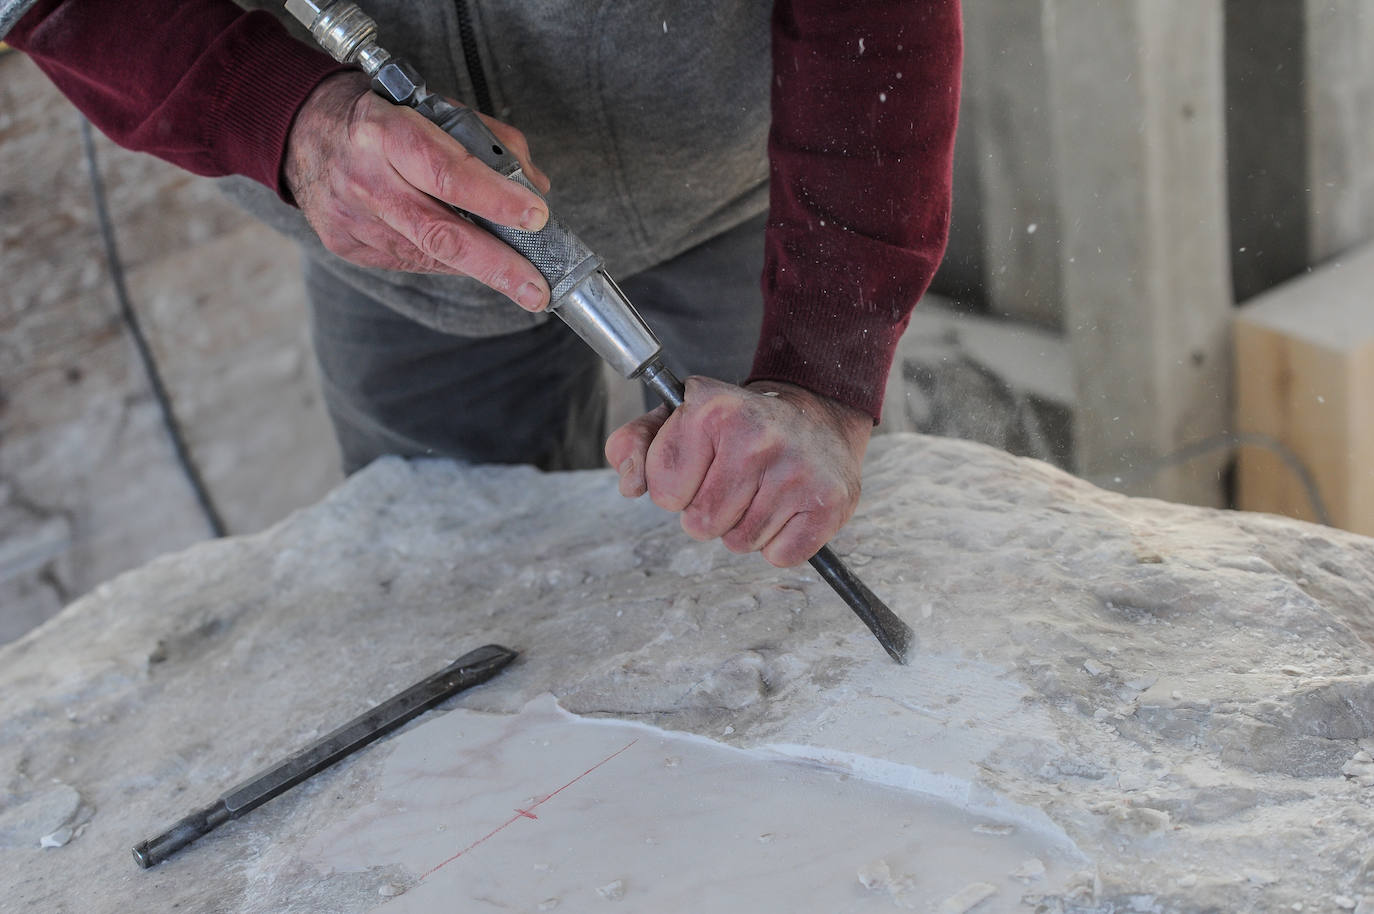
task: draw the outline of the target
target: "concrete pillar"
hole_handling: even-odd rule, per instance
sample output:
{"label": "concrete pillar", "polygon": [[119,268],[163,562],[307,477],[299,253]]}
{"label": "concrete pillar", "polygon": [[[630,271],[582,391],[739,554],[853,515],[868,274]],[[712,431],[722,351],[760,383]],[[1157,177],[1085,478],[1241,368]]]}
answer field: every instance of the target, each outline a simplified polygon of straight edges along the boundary
{"label": "concrete pillar", "polygon": [[[1044,26],[1048,52],[1055,175],[1063,240],[1061,262],[1065,322],[1073,354],[1077,400],[1074,431],[1078,471],[1098,478],[1130,480],[1185,445],[1227,428],[1230,401],[1229,328],[1231,305],[1226,224],[1221,0],[1047,0]],[[1134,493],[1212,506],[1223,501],[1219,474],[1225,455],[1216,454],[1159,470],[1123,487]]]}
{"label": "concrete pillar", "polygon": [[991,313],[1052,327],[1062,325],[1059,261],[1059,222],[1055,190],[1047,63],[1043,24],[1045,0],[964,0],[966,70],[976,74],[978,102],[965,112],[965,127],[976,135],[978,193],[982,220],[981,243],[985,293]]}
{"label": "concrete pillar", "polygon": [[967,307],[983,305],[986,299],[983,283],[982,205],[978,174],[981,153],[975,123],[981,95],[981,75],[966,55],[961,76],[961,98],[954,152],[951,223],[945,255],[931,283],[931,291],[949,298]]}
{"label": "concrete pillar", "polygon": [[1236,298],[1243,301],[1374,237],[1374,11],[1365,0],[1225,0],[1229,179]]}
{"label": "concrete pillar", "polygon": [[1304,7],[1306,23],[1306,104],[1309,115],[1308,185],[1311,190],[1311,228],[1310,255],[1316,264],[1374,237],[1374,8],[1365,0],[1306,0]]}
{"label": "concrete pillar", "polygon": [[1234,295],[1241,302],[1304,271],[1309,264],[1308,155],[1304,77],[1305,65],[1303,0],[1225,0],[1228,185]]}

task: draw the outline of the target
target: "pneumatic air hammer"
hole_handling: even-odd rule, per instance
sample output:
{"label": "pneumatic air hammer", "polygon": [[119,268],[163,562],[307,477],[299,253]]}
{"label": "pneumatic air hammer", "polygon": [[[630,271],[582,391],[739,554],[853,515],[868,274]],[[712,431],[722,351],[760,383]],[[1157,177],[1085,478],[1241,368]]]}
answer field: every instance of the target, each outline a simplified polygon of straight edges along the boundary
{"label": "pneumatic air hammer", "polygon": [[[659,341],[606,271],[601,260],[582,241],[553,216],[540,231],[531,232],[500,225],[459,210],[460,214],[508,244],[530,261],[549,282],[551,311],[626,379],[640,379],[672,410],[683,404],[684,385],[663,365]],[[470,153],[503,176],[539,193],[524,174],[518,160],[488,129],[475,110],[454,104],[429,91],[411,64],[393,56],[377,44],[377,24],[351,0],[286,0],[286,10],[308,28],[326,52],[342,63],[356,64],[371,77],[373,90],[393,103],[412,107],[463,145]],[[869,628],[894,660],[905,664],[915,634],[844,565],[827,545],[809,561]]]}

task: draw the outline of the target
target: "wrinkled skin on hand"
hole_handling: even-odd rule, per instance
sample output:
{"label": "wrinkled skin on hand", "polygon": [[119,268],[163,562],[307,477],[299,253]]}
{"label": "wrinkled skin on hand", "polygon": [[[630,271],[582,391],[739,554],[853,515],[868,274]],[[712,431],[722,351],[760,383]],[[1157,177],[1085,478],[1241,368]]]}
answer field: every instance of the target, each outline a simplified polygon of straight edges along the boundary
{"label": "wrinkled skin on hand", "polygon": [[605,455],[619,473],[621,495],[637,497],[647,491],[654,503],[669,511],[680,512],[683,529],[698,541],[719,537],[727,548],[736,553],[759,551],[773,565],[786,568],[808,560],[849,520],[859,501],[862,459],[872,430],[872,419],[866,414],[795,386],[778,382],[757,382],[746,388],[694,376],[687,381],[684,405],[670,415],[666,407],[658,408],[616,430],[607,441]]}
{"label": "wrinkled skin on hand", "polygon": [[[303,106],[289,134],[283,168],[286,186],[328,250],[358,265],[394,270],[467,275],[504,294],[529,311],[538,311],[549,305],[548,283],[524,257],[490,234],[449,211],[440,200],[503,225],[538,231],[548,221],[548,207],[539,196],[493,171],[416,111],[389,103],[372,92],[364,73],[342,73],[322,81]],[[487,126],[520,160],[530,181],[544,193],[550,188],[548,178],[531,164],[525,137],[516,129],[484,116]]]}

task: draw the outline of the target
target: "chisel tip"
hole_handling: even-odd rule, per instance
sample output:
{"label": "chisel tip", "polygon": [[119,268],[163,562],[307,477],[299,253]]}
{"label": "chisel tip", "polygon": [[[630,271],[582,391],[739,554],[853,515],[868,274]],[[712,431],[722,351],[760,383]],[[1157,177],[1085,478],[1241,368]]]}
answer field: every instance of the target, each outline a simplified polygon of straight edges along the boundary
{"label": "chisel tip", "polygon": [[823,548],[809,561],[812,565],[874,635],[893,660],[906,666],[917,642],[915,632],[903,621],[853,573],[828,546]]}

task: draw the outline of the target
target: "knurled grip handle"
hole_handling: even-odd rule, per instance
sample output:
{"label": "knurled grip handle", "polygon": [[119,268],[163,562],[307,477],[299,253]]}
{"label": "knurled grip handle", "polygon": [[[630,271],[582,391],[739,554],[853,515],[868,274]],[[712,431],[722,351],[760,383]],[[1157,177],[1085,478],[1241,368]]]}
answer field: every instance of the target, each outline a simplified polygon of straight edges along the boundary
{"label": "knurled grip handle", "polygon": [[[559,220],[552,216],[541,230],[531,232],[495,223],[456,207],[452,208],[500,239],[529,260],[547,281],[551,291],[551,302],[555,307],[564,294],[601,265],[601,259]],[[542,197],[524,173],[518,159],[487,127],[474,109],[442,103],[418,109],[480,160],[501,174]]]}
{"label": "knurled grip handle", "polygon": [[[661,351],[660,342],[602,268],[602,261],[563,223],[551,216],[543,228],[534,232],[499,224],[451,205],[454,212],[501,240],[532,263],[549,284],[551,310],[613,368],[629,379]],[[524,172],[519,159],[495,136],[477,112],[422,90],[421,79],[407,63],[391,61],[378,70],[372,81],[374,91],[395,103],[408,105],[449,135],[486,166],[543,198]]]}

